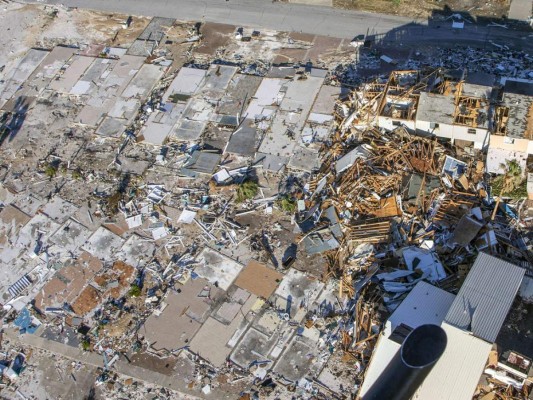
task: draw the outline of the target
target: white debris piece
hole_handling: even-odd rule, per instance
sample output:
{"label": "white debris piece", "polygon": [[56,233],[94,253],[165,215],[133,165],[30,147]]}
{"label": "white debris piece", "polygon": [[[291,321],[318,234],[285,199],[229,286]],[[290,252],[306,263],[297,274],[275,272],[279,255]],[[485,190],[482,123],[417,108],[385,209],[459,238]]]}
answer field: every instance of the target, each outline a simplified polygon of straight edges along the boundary
{"label": "white debris piece", "polygon": [[154,229],[152,229],[152,235],[154,240],[157,240],[165,237],[169,235],[168,229],[164,226],[161,226]]}
{"label": "white debris piece", "polygon": [[129,229],[132,229],[142,225],[142,215],[140,214],[138,215],[137,215],[126,218],[126,222],[128,226]]}
{"label": "white debris piece", "polygon": [[211,392],[211,386],[208,384],[206,385],[202,388],[202,392],[207,395],[208,394]]}
{"label": "white debris piece", "polygon": [[403,257],[408,269],[411,270],[419,269],[423,271],[429,273],[428,279],[433,282],[441,280],[445,278],[446,274],[443,266],[435,253],[425,249],[413,247],[410,247],[403,250]]}
{"label": "white debris piece", "polygon": [[184,209],[186,210],[183,210],[178,220],[178,222],[181,222],[187,224],[191,224],[196,216],[197,213],[193,211],[188,210]]}
{"label": "white debris piece", "polygon": [[225,169],[221,169],[220,171],[216,172],[213,176],[213,177],[218,184],[227,182],[227,181],[231,180],[231,176],[229,172]]}

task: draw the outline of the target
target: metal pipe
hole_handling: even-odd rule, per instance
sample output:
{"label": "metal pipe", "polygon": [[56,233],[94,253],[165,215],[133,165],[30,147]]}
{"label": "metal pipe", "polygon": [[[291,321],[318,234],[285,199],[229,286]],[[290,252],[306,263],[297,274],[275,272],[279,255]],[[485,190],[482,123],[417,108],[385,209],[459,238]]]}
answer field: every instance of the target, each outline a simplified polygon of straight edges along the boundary
{"label": "metal pipe", "polygon": [[395,355],[376,381],[362,398],[362,400],[408,400],[412,397],[443,353],[447,344],[447,337],[445,332],[440,326],[427,324],[420,326],[411,331],[404,341],[400,349]]}

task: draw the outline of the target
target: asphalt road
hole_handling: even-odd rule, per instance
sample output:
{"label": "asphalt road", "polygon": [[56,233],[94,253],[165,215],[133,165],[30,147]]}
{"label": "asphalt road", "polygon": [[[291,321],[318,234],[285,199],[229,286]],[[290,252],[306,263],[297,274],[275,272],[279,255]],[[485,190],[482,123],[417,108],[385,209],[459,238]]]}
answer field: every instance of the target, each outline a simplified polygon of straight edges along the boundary
{"label": "asphalt road", "polygon": [[366,33],[367,29],[385,32],[413,21],[406,18],[345,11],[328,7],[276,2],[269,0],[117,0],[44,0],[39,3],[54,4],[62,4],[69,6],[137,15],[170,17],[187,21],[204,21],[217,22],[256,28],[264,28],[282,31],[300,31],[343,38],[352,37],[356,34]]}
{"label": "asphalt road", "polygon": [[280,2],[273,2],[269,0],[102,0],[40,0],[39,4],[61,4],[66,6],[83,8],[134,15],[170,17],[185,21],[217,22],[258,29],[270,29],[280,31],[294,31],[341,38],[352,38],[357,35],[365,33],[386,35],[398,42],[409,43],[420,41],[482,43],[486,44],[489,40],[523,49],[533,49],[533,42],[527,33],[466,23],[464,31],[452,32],[450,21],[428,24],[428,20],[415,20],[403,17],[335,9],[331,7],[326,7]]}
{"label": "asphalt road", "polygon": [[359,34],[385,34],[399,41],[406,43],[423,40],[427,41],[472,42],[485,43],[492,39],[499,43],[525,48],[533,48],[531,37],[525,33],[499,28],[482,26],[475,24],[466,24],[465,29],[459,32],[452,32],[450,21],[428,24],[428,20],[414,20],[402,17],[344,10],[328,7],[276,2],[268,0],[105,0],[41,0],[40,4],[61,4],[66,6],[135,15],[170,17],[185,21],[217,22],[259,29],[271,29],[279,31],[300,32],[350,39]]}

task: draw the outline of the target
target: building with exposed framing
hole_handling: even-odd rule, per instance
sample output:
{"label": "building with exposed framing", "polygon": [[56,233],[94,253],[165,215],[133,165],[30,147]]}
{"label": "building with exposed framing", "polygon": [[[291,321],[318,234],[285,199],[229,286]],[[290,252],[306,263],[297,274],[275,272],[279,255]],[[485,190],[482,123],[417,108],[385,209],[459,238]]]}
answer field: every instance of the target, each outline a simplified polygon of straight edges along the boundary
{"label": "building with exposed framing", "polygon": [[393,71],[387,79],[379,78],[364,85],[353,93],[355,110],[348,110],[339,105],[336,111],[345,117],[341,129],[346,129],[350,126],[376,125],[380,128],[391,130],[403,125],[408,131],[424,135],[433,135],[457,144],[460,140],[463,146],[481,150],[495,149],[526,154],[533,154],[533,83],[525,81],[507,80],[501,85],[494,85],[490,78],[481,84],[465,78],[464,71],[438,69],[430,71],[409,70],[405,71]]}

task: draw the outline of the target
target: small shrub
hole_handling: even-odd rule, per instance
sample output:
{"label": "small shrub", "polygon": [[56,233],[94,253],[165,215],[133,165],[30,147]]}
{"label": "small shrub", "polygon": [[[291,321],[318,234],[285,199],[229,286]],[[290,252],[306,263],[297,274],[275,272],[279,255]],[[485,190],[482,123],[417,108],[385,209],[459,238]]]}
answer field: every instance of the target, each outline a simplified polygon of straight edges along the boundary
{"label": "small shrub", "polygon": [[85,351],[89,351],[90,349],[90,341],[87,339],[85,339],[81,342],[83,350]]}
{"label": "small shrub", "polygon": [[54,165],[49,163],[46,167],[45,170],[45,174],[50,178],[52,178],[56,176],[57,172],[57,166]]}
{"label": "small shrub", "polygon": [[132,284],[128,293],[130,297],[136,297],[140,296],[141,292],[141,291],[140,287],[135,284]]}
{"label": "small shrub", "polygon": [[296,211],[297,207],[297,205],[296,201],[288,196],[283,196],[278,202],[279,205],[282,210],[290,214],[292,214]]}
{"label": "small shrub", "polygon": [[78,169],[76,169],[72,171],[72,178],[76,180],[80,180],[82,178],[82,174],[80,170]]}
{"label": "small shrub", "polygon": [[244,181],[237,189],[237,196],[236,201],[239,203],[246,201],[244,200],[252,199],[256,196],[259,190],[258,184],[252,181]]}

